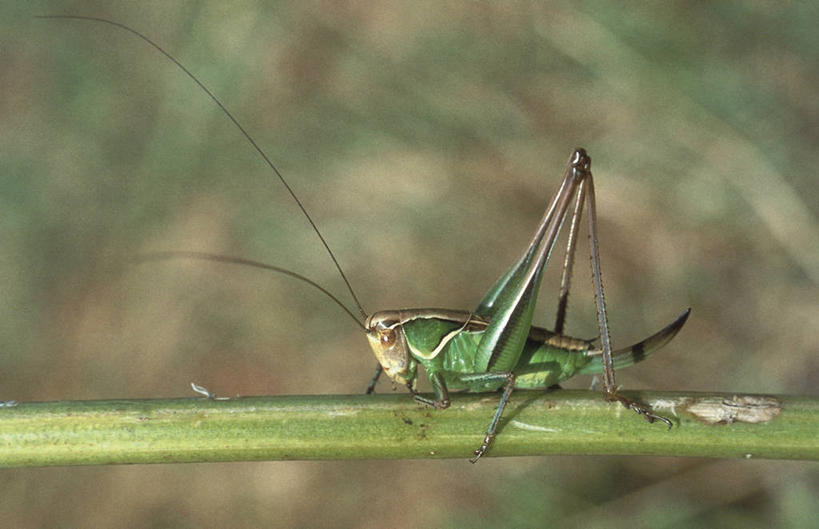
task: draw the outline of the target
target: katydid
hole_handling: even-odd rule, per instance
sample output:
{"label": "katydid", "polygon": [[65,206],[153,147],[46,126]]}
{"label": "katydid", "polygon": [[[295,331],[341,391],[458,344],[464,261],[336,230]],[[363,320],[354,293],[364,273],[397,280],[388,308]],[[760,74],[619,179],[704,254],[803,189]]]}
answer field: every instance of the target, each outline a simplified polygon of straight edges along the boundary
{"label": "katydid", "polygon": [[[407,309],[383,311],[367,315],[335,256],[314,221],[283,176],[249,134],[212,92],[177,60],[144,35],[122,24],[101,18],[65,15],[38,17],[83,20],[105,23],[131,32],[158,50],[187,74],[221,109],[263,159],[300,208],[328,253],[352,297],[361,319],[333,294],[307,277],[286,269],[246,259],[198,252],[172,251],[143,255],[142,260],[189,258],[245,265],[283,273],[306,283],[319,290],[343,309],[365,333],[379,364],[366,392],[371,394],[382,371],[396,383],[407,387],[417,402],[440,409],[450,407],[449,391],[485,392],[502,390],[498,406],[481,443],[470,460],[474,463],[488,450],[497,432],[502,415],[514,389],[548,389],[578,374],[602,374],[604,397],[607,401],[618,402],[651,422],[660,421],[672,427],[671,421],[652,412],[649,407],[619,394],[615,381],[615,370],[637,363],[670,341],[686,322],[690,308],[660,331],[630,347],[612,352],[601,276],[594,187],[589,156],[581,147],[573,151],[560,183],[524,252],[487,292],[473,311],[437,309]],[[585,208],[588,216],[591,264],[600,339],[586,340],[566,336],[563,329],[581,218]],[[555,325],[553,331],[533,326],[532,322],[543,272],[564,222],[571,215]],[[420,364],[434,391],[434,399],[417,392]]]}
{"label": "katydid", "polygon": [[[639,362],[672,339],[686,321],[690,310],[684,311],[676,320],[657,333],[630,347],[612,352],[602,285],[596,223],[595,197],[589,157],[584,149],[578,147],[572,154],[560,185],[523,254],[493,285],[473,312],[433,309],[386,311],[375,313],[367,319],[368,338],[379,363],[371,388],[382,369],[397,383],[406,385],[417,401],[441,409],[450,406],[449,389],[477,392],[504,389],[483,441],[470,460],[474,463],[485,453],[494,438],[500,418],[514,388],[546,389],[577,374],[603,373],[605,400],[617,401],[641,415],[650,423],[659,420],[672,427],[670,419],[653,414],[648,407],[618,394],[613,370]],[[594,348],[592,341],[562,335],[579,224],[585,202],[588,210],[591,261],[600,335],[600,349]],[[555,332],[531,325],[543,270],[574,198],[574,205],[562,275]],[[416,390],[418,364],[423,366],[435,394],[435,400],[419,395]]]}

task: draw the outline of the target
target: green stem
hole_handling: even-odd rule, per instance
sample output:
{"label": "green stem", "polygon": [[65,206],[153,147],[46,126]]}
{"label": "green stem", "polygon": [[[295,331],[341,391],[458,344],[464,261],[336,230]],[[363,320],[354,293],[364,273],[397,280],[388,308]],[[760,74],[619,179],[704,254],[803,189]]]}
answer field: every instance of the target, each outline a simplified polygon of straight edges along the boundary
{"label": "green stem", "polygon": [[[439,411],[415,403],[405,394],[363,396],[294,396],[237,398],[228,400],[195,399],[35,402],[0,407],[0,466],[18,466],[305,459],[468,458],[479,444],[497,404],[498,394],[455,395],[450,409]],[[674,420],[670,431],[661,423],[650,424],[618,404],[606,403],[598,392],[561,390],[549,392],[516,392],[507,407],[499,433],[486,456],[565,454],[607,454],[804,459],[819,460],[819,397],[670,392],[624,392]]]}

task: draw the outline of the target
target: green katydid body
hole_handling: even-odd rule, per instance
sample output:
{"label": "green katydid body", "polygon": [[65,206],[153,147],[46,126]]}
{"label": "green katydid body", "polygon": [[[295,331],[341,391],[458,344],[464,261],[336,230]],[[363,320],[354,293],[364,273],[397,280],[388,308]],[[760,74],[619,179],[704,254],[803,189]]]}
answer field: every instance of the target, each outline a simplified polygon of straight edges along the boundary
{"label": "green katydid body", "polygon": [[[418,365],[423,367],[434,388],[442,381],[449,390],[475,392],[495,391],[504,385],[504,379],[476,380],[469,376],[481,372],[482,366],[476,364],[477,350],[489,322],[469,312],[438,309],[414,309],[405,311],[385,311],[373,314],[368,323],[377,322],[380,327],[395,331],[395,343],[399,349],[394,353],[407,360],[398,360],[406,365],[406,374],[397,380],[415,388],[419,376]],[[516,374],[515,388],[520,389],[545,389],[578,375],[600,374],[604,369],[601,360],[602,350],[595,346],[595,341],[560,335],[544,328],[532,326],[518,360],[510,370]],[[689,311],[685,311],[679,318],[653,335],[634,345],[611,352],[614,369],[622,369],[641,361],[673,339],[687,319]],[[377,349],[382,365],[394,363],[379,340],[372,348]],[[489,362],[488,371],[508,371],[506,367]]]}

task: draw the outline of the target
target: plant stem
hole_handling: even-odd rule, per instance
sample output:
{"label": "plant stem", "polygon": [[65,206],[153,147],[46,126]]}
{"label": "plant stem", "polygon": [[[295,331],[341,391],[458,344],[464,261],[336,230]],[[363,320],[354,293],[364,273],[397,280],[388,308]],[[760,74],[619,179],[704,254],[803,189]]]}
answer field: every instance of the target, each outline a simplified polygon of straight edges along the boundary
{"label": "plant stem", "polygon": [[[178,399],[34,402],[0,407],[0,466],[22,466],[314,459],[467,458],[480,443],[499,399],[496,394],[455,395],[450,409],[439,411],[415,403],[405,394],[382,395],[245,397],[226,400],[199,398]],[[672,419],[674,426],[670,431],[662,423],[648,424],[635,414],[588,391],[561,390],[548,392],[516,391],[504,415],[498,435],[486,456],[566,454],[606,454],[801,459],[819,460],[819,397],[671,392],[624,392]]]}

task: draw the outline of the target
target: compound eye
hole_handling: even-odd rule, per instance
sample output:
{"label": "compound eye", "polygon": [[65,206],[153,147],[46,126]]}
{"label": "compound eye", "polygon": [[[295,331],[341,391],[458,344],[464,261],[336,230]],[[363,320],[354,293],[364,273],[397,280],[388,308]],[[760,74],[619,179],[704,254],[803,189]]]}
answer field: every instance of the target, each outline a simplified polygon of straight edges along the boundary
{"label": "compound eye", "polygon": [[392,346],[395,342],[396,338],[396,334],[394,330],[390,329],[381,332],[380,338],[380,342],[385,346]]}

